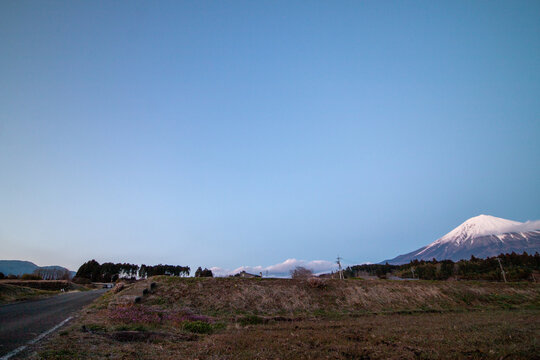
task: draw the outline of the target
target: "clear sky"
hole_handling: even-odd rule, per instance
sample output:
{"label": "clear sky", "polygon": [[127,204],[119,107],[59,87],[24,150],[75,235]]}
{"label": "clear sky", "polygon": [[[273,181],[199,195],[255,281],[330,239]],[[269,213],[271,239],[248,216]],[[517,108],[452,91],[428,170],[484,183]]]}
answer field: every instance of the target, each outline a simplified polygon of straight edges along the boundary
{"label": "clear sky", "polygon": [[288,259],[333,261],[339,253],[347,263],[376,262],[425,246],[472,216],[486,214],[521,221],[540,219],[540,1],[529,1],[101,1],[5,1],[0,1],[0,259],[28,259],[40,265],[59,264],[75,269],[87,259],[153,264],[164,263],[232,269],[245,265],[266,267]]}

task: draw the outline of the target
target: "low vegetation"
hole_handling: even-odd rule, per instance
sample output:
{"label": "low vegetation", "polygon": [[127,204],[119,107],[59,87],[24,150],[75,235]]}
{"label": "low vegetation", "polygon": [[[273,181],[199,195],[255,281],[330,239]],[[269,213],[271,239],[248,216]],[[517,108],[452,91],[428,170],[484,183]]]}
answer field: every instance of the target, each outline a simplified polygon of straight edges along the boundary
{"label": "low vegetation", "polygon": [[400,277],[407,278],[416,278],[426,280],[446,280],[451,279],[472,280],[503,281],[504,279],[501,269],[501,265],[505,272],[506,279],[509,281],[539,281],[538,275],[540,272],[540,254],[529,255],[525,252],[522,254],[502,254],[497,257],[483,259],[472,256],[469,260],[461,260],[457,262],[450,260],[437,261],[436,259],[429,261],[421,261],[415,260],[405,265],[375,264],[357,265],[346,268],[344,272],[345,277],[350,278],[366,275],[376,276],[383,278],[390,274]]}
{"label": "low vegetation", "polygon": [[9,284],[2,282],[0,285],[0,304],[13,303],[11,302],[30,300],[50,296],[55,294],[58,292],[54,291],[41,290],[28,287]]}
{"label": "low vegetation", "polygon": [[9,279],[0,280],[0,304],[4,304],[13,302],[29,300],[47,297],[59,294],[62,291],[88,291],[89,289],[83,286],[79,285],[63,280],[31,280]]}
{"label": "low vegetation", "polygon": [[87,290],[81,286],[77,285],[65,280],[17,280],[19,279],[11,280],[3,280],[0,284],[7,284],[11,285],[36,289],[52,291],[71,290]]}
{"label": "low vegetation", "polygon": [[[510,283],[418,281],[358,280],[317,279],[316,285],[307,280],[279,279],[207,278],[186,278],[160,276],[134,284],[128,284],[117,293],[110,292],[93,304],[65,329],[40,347],[32,357],[46,359],[132,359],[263,359],[322,358],[340,359],[435,358],[533,358],[538,352],[537,336],[540,317],[540,286],[533,283]],[[148,290],[138,303],[121,303],[120,299],[143,289]]]}

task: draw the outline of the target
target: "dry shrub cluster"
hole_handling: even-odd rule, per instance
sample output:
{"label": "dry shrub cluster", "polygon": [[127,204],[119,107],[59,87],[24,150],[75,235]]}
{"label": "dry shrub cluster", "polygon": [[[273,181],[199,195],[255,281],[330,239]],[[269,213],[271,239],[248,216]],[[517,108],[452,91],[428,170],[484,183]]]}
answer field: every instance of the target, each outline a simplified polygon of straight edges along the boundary
{"label": "dry shrub cluster", "polygon": [[294,279],[305,279],[309,278],[313,276],[313,271],[310,269],[301,266],[297,266],[296,268],[290,271],[291,278]]}
{"label": "dry shrub cluster", "polygon": [[323,289],[327,287],[325,280],[315,277],[310,277],[307,281],[310,287],[315,288]]}

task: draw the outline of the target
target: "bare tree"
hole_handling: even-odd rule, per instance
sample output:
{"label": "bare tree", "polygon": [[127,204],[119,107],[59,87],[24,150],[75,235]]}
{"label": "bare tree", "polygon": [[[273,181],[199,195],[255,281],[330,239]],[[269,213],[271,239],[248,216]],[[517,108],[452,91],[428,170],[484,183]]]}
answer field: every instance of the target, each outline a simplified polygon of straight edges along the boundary
{"label": "bare tree", "polygon": [[34,274],[40,277],[44,280],[70,280],[70,274],[68,270],[67,269],[51,268],[39,268],[34,271]]}
{"label": "bare tree", "polygon": [[298,265],[295,269],[290,271],[291,277],[294,279],[305,279],[309,278],[313,276],[313,271],[304,267]]}

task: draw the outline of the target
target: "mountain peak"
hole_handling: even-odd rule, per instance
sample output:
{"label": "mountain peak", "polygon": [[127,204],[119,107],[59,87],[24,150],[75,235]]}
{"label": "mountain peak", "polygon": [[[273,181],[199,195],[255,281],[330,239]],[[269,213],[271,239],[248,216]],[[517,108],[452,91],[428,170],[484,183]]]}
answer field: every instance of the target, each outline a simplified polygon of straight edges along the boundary
{"label": "mountain peak", "polygon": [[428,245],[409,253],[401,255],[386,261],[392,264],[403,264],[415,259],[422,260],[428,260],[435,258],[439,260],[450,259],[456,261],[462,259],[468,259],[472,255],[479,257],[497,256],[502,253],[509,253],[513,252],[520,253],[526,252],[533,254],[540,251],[540,220],[521,222],[504,219],[489,215],[481,214],[467,220],[442,237]]}
{"label": "mountain peak", "polygon": [[489,235],[496,235],[511,232],[523,224],[520,222],[514,221],[496,217],[489,215],[481,214],[467,220],[447,234],[437,240],[434,244],[446,243],[447,242],[454,242],[459,244],[466,240]]}

